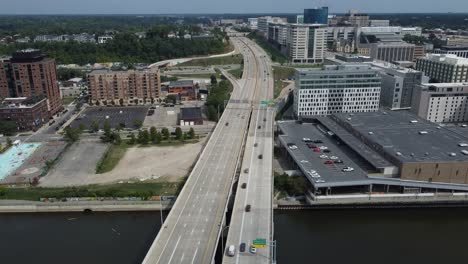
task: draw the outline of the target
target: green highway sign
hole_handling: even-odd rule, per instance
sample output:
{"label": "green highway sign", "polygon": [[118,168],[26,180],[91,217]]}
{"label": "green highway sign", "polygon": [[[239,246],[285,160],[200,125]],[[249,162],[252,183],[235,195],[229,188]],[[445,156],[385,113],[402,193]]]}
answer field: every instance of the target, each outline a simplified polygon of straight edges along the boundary
{"label": "green highway sign", "polygon": [[253,242],[253,245],[266,245],[266,239],[257,238],[257,240],[256,238]]}

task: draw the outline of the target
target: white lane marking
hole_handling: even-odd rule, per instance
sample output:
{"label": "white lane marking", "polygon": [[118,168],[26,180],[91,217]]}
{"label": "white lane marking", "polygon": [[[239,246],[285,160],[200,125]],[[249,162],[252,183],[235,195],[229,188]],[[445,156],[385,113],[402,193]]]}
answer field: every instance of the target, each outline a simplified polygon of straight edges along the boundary
{"label": "white lane marking", "polygon": [[175,252],[180,241],[181,237],[180,235],[179,237],[172,253],[168,262],[170,264],[174,255]]}
{"label": "white lane marking", "polygon": [[185,228],[186,228],[187,224],[185,222],[184,227]]}
{"label": "white lane marking", "polygon": [[198,248],[199,247],[197,247],[193,256],[192,262],[191,263],[193,264],[195,260],[197,254]]}
{"label": "white lane marking", "polygon": [[183,253],[180,260],[180,263],[182,263],[184,258],[185,253]]}
{"label": "white lane marking", "polygon": [[[206,232],[205,231],[205,229],[202,229],[202,233]],[[200,242],[197,243],[200,244]]]}
{"label": "white lane marking", "polygon": [[191,234],[193,234],[194,230],[193,228],[191,231]]}

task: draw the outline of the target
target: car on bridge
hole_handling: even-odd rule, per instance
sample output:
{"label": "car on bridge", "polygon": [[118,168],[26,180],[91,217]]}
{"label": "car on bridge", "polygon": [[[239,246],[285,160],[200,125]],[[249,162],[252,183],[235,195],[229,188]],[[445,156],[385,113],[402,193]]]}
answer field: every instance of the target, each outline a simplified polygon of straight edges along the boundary
{"label": "car on bridge", "polygon": [[235,255],[236,251],[235,247],[234,245],[230,245],[228,248],[227,253],[227,255],[233,257]]}
{"label": "car on bridge", "polygon": [[246,212],[250,212],[251,210],[251,206],[249,203],[247,206],[246,204],[245,210]]}

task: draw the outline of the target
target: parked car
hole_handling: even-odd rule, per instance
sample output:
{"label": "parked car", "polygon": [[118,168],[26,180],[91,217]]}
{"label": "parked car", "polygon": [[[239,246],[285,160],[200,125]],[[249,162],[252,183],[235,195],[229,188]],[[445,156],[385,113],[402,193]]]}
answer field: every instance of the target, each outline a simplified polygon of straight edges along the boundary
{"label": "parked car", "polygon": [[315,182],[318,183],[323,183],[326,181],[322,179],[316,179]]}
{"label": "parked car", "polygon": [[346,167],[341,170],[344,172],[350,172],[354,171],[354,168],[350,167]]}
{"label": "parked car", "polygon": [[335,160],[334,163],[337,164],[341,164],[344,162],[341,160]]}
{"label": "parked car", "polygon": [[330,161],[325,161],[324,164],[329,165],[334,164],[334,162]]}
{"label": "parked car", "polygon": [[324,142],[321,140],[314,140],[313,143],[316,143],[319,144]]}
{"label": "parked car", "polygon": [[246,212],[250,212],[251,210],[251,206],[249,203],[247,206],[246,204],[245,210]]}
{"label": "parked car", "polygon": [[257,129],[261,129],[261,126],[258,126]]}
{"label": "parked car", "polygon": [[312,142],[310,138],[303,138],[303,140],[302,138],[303,142],[310,143],[308,142]]}
{"label": "parked car", "polygon": [[330,159],[333,160],[337,160],[340,159],[336,156],[331,156]]}
{"label": "parked car", "polygon": [[328,156],[326,155],[320,155],[319,157],[322,159],[328,159]]}
{"label": "parked car", "polygon": [[226,122],[225,125],[228,126],[229,124],[229,122]]}
{"label": "parked car", "polygon": [[320,148],[316,148],[312,151],[317,152],[321,152],[321,149]]}
{"label": "parked car", "polygon": [[305,144],[309,147],[307,148],[317,148],[317,145],[310,143]]}
{"label": "parked car", "polygon": [[258,145],[258,143],[256,143],[255,142],[254,147],[257,147]]}
{"label": "parked car", "polygon": [[326,146],[320,146],[319,148],[322,150],[326,150],[329,148]]}

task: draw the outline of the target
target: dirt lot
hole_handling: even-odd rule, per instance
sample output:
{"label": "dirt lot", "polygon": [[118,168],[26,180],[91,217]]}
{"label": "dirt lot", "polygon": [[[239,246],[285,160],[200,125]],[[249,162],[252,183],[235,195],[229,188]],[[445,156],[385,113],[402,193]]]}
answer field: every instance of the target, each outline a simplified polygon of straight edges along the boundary
{"label": "dirt lot", "polygon": [[136,180],[144,181],[147,180],[155,180],[178,181],[188,174],[198,155],[206,141],[204,137],[200,142],[193,144],[188,144],[180,146],[162,147],[155,146],[147,147],[135,147],[129,148],[120,162],[112,171],[102,174],[95,174],[96,165],[108,147],[104,144],[93,142],[81,142],[72,146],[64,155],[53,170],[46,176],[41,179],[39,186],[48,187],[76,186],[80,185],[113,183],[121,181]]}

